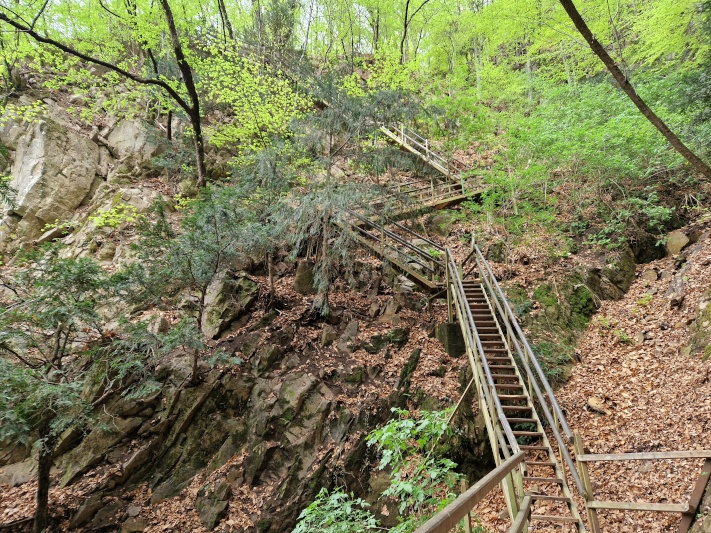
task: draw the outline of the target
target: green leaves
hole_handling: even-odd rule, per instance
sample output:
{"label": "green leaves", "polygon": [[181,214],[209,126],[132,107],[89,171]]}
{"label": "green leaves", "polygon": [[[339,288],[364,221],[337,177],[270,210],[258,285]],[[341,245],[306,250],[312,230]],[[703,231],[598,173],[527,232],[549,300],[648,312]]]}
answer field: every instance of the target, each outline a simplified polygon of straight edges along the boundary
{"label": "green leaves", "polygon": [[347,494],[340,488],[330,492],[326,489],[322,488],[313,502],[300,513],[298,522],[292,533],[346,533],[376,531],[381,530],[377,521],[371,512],[367,510],[370,504],[359,498],[354,498],[353,494]]}
{"label": "green leaves", "polygon": [[206,130],[211,143],[218,147],[230,147],[243,153],[250,150],[269,147],[274,138],[287,135],[292,122],[301,117],[310,104],[308,98],[293,88],[291,82],[280,72],[262,63],[256,58],[245,57],[239,51],[212,46],[204,50],[205,56],[196,66],[200,73],[200,90],[211,105],[229,108],[230,118],[229,122],[216,122]]}
{"label": "green leaves", "polygon": [[[388,468],[391,472],[391,483],[381,496],[397,501],[400,523],[389,531],[397,533],[410,533],[433,513],[441,509],[455,498],[453,490],[460,477],[454,471],[457,465],[448,459],[434,456],[435,446],[440,438],[451,431],[448,427],[448,420],[453,409],[437,412],[420,411],[419,418],[411,418],[408,410],[393,408],[392,412],[398,416],[380,428],[372,431],[366,438],[367,446],[375,446],[381,457],[379,466],[381,470]],[[374,516],[367,510],[368,504],[339,488],[330,493],[323,488],[314,501],[299,515],[299,522],[292,533],[318,532],[323,533],[347,533],[380,530]]]}

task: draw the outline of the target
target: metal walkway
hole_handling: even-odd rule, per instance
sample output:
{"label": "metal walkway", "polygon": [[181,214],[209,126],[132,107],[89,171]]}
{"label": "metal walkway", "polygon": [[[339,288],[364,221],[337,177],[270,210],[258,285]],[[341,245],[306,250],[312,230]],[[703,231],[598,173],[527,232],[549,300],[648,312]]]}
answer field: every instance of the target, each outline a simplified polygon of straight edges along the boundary
{"label": "metal walkway", "polygon": [[[427,289],[447,291],[450,323],[458,319],[467,347],[467,353],[475,380],[481,410],[486,421],[491,447],[498,466],[522,451],[522,460],[505,481],[505,495],[510,516],[518,515],[525,494],[530,496],[528,521],[532,524],[566,526],[575,531],[585,531],[567,483],[565,473],[558,460],[559,455],[572,468],[574,479],[579,482],[575,468],[560,432],[572,436],[548,383],[529,347],[484,257],[476,246],[465,262],[458,266],[450,251],[398,222],[381,225],[377,217],[349,211],[352,230],[363,245],[404,272]],[[466,181],[463,176],[467,169],[463,163],[438,154],[430,148],[430,143],[402,125],[382,128],[390,139],[419,156],[446,176],[445,182],[422,180],[392,186],[393,195],[407,195],[411,209],[445,208],[483,189],[479,180]],[[545,424],[553,429],[559,446],[554,448],[545,433],[544,424],[537,413],[542,410]]]}
{"label": "metal walkway", "polygon": [[[476,246],[468,259],[458,266],[450,250],[446,250],[446,269],[448,305],[450,322],[457,319],[461,327],[478,394],[479,408],[485,419],[491,447],[497,467],[519,452],[523,452],[523,460],[504,481],[504,494],[510,517],[516,517],[521,513],[525,518],[520,524],[529,523],[529,531],[554,528],[564,531],[586,531],[568,485],[565,466],[575,485],[582,485],[562,435],[572,435],[545,376],[530,348],[506,299],[481,251]],[[462,274],[469,261],[473,262],[469,275]],[[547,437],[546,428],[555,436],[553,444]]]}
{"label": "metal walkway", "polygon": [[[679,532],[686,532],[694,516],[711,471],[711,450],[596,455],[585,452],[580,434],[571,431],[549,383],[488,263],[476,244],[465,261],[457,263],[450,249],[442,247],[398,222],[381,225],[377,217],[349,211],[351,230],[366,247],[402,270],[426,288],[447,293],[449,322],[458,321],[463,335],[477,395],[479,411],[484,416],[489,440],[497,468],[461,495],[450,505],[417,529],[415,533],[445,533],[458,527],[460,519],[465,531],[471,532],[471,510],[497,483],[501,486],[511,522],[509,533],[528,531],[564,531],[585,532],[586,528],[574,499],[584,502],[588,526],[593,533],[600,533],[597,510],[604,509],[683,513]],[[666,504],[596,501],[587,465],[594,461],[662,460],[684,458],[707,459],[688,504]],[[413,182],[394,187],[393,195],[407,195],[411,198],[410,206],[444,208],[459,201],[481,186],[479,180],[468,182],[462,177],[466,170],[458,160],[448,159],[432,151],[429,142],[398,124],[394,127],[381,127],[392,140],[421,157],[448,178],[444,184]]]}
{"label": "metal walkway", "polygon": [[464,174],[470,168],[467,164],[456,158],[444,156],[431,149],[431,143],[426,139],[402,124],[402,122],[397,124],[386,124],[380,125],[380,130],[388,137],[403,148],[416,155],[428,164],[446,176],[450,181],[457,182],[461,181]]}

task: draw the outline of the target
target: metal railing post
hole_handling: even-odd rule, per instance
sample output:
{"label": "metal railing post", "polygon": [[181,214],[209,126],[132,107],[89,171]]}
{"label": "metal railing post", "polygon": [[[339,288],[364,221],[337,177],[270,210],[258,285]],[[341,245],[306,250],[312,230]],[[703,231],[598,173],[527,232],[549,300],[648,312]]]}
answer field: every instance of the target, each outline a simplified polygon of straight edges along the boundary
{"label": "metal railing post", "polygon": [[573,433],[574,449],[576,456],[576,461],[579,475],[582,481],[585,491],[583,495],[586,505],[586,509],[591,533],[600,533],[600,528],[596,509],[590,507],[588,503],[594,500],[594,494],[591,483],[587,466],[584,461],[579,461],[577,458],[585,453],[581,435],[577,430]]}
{"label": "metal railing post", "polygon": [[445,265],[446,275],[447,302],[448,310],[448,322],[451,323],[454,321],[454,315],[453,313],[452,298],[451,275],[448,263]]}

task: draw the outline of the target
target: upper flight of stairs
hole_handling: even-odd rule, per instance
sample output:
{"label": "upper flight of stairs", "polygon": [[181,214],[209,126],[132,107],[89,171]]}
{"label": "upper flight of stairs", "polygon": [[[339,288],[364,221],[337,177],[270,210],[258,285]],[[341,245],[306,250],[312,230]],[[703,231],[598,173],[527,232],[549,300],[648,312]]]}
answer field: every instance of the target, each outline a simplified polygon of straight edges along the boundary
{"label": "upper flight of stairs", "polygon": [[469,166],[457,158],[444,156],[433,150],[429,141],[399,122],[398,124],[384,124],[380,126],[380,129],[385,135],[405,149],[416,155],[428,164],[443,174],[452,181],[459,181],[464,173],[469,170]]}
{"label": "upper flight of stairs", "polygon": [[[432,291],[444,288],[444,249],[430,239],[418,234],[398,221],[431,209],[445,209],[484,191],[480,178],[465,176],[468,166],[455,158],[448,158],[432,150],[428,141],[401,125],[390,126],[382,124],[381,129],[391,140],[420,157],[442,173],[442,177],[433,176],[402,183],[393,182],[387,188],[391,191],[382,200],[368,209],[347,211],[348,228],[362,245],[389,262],[421,285]],[[387,202],[391,208],[387,222],[383,222],[380,210]]]}

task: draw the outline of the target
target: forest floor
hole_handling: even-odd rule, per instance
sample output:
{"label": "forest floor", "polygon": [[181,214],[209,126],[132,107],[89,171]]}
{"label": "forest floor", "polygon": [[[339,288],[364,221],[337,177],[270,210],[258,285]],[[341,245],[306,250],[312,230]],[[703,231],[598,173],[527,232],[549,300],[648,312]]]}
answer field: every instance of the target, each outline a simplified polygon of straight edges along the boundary
{"label": "forest floor", "polygon": [[[572,429],[580,432],[585,446],[592,453],[619,453],[711,449],[711,361],[686,354],[683,349],[688,344],[698,308],[711,279],[711,237],[707,237],[687,250],[688,268],[684,274],[686,294],[681,306],[672,306],[666,295],[673,275],[679,272],[680,258],[669,257],[636,267],[638,276],[622,300],[603,302],[581,338],[578,346],[581,362],[575,365],[567,382],[555,393]],[[590,473],[596,500],[671,503],[686,503],[700,472],[702,460],[666,460],[662,461],[600,462],[591,464]],[[680,518],[678,514],[608,511],[598,511],[601,531],[616,533],[676,531]],[[485,527],[493,531],[505,531],[510,523],[499,515],[505,507],[500,491],[496,491],[477,507],[476,512]],[[659,275],[657,280],[646,279],[641,274],[651,269]],[[578,498],[578,508],[584,516],[584,503]]]}

